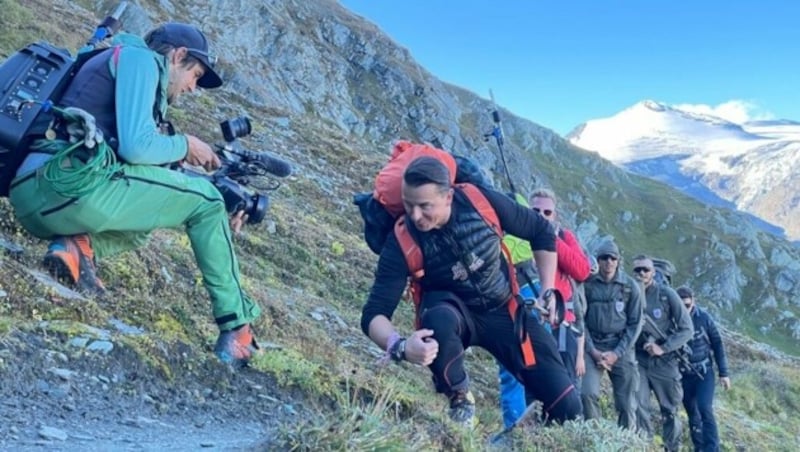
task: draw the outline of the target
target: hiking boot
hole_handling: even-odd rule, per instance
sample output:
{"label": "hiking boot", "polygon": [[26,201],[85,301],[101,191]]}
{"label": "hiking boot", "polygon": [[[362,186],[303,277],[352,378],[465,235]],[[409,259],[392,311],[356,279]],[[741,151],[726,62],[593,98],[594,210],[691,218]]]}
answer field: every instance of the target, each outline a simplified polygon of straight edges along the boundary
{"label": "hiking boot", "polygon": [[94,254],[88,234],[58,237],[51,242],[42,263],[57,280],[65,280],[76,286],[79,291],[101,294],[105,292],[105,287],[96,274]]}
{"label": "hiking boot", "polygon": [[246,366],[253,353],[258,349],[250,324],[246,324],[231,330],[221,332],[215,347],[214,352],[223,363],[228,364],[236,368],[240,368]]}
{"label": "hiking boot", "polygon": [[461,391],[456,391],[449,396],[450,402],[449,416],[452,421],[457,424],[467,428],[472,428],[476,425],[475,414],[475,400],[470,390],[463,390]]}

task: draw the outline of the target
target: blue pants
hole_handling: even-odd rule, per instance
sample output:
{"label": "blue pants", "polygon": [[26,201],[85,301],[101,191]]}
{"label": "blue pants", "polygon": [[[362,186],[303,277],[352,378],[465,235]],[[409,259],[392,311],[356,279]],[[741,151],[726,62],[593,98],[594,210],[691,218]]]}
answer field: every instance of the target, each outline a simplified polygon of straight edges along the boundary
{"label": "blue pants", "polygon": [[526,400],[524,386],[502,365],[498,361],[500,385],[500,402],[503,419],[504,427],[507,428],[513,425],[520,417],[526,408]]}
{"label": "blue pants", "polygon": [[702,379],[693,373],[683,374],[682,384],[683,388],[683,404],[688,416],[691,438],[696,451],[709,452],[719,452],[719,442],[718,431],[713,410],[713,401],[715,389],[715,377],[713,369],[708,369],[703,375]]}

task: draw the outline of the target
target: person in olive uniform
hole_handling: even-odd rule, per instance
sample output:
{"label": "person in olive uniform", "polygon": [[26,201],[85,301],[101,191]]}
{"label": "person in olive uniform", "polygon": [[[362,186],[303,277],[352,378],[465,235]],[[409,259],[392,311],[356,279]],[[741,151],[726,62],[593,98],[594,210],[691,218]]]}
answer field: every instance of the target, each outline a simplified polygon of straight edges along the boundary
{"label": "person in olive uniform", "polygon": [[601,375],[608,371],[612,384],[615,409],[618,413],[618,425],[624,428],[634,429],[636,425],[635,417],[636,407],[636,389],[639,377],[633,347],[641,329],[643,302],[644,297],[642,285],[620,269],[620,256],[618,246],[612,241],[607,241],[599,246],[595,253],[598,263],[598,273],[590,277],[584,284],[587,307],[585,318],[586,338],[586,371],[582,383],[582,399],[585,419],[600,418],[599,397]]}
{"label": "person in olive uniform", "polygon": [[[651,390],[655,394],[659,404],[663,426],[662,437],[666,451],[678,451],[681,439],[681,423],[676,414],[682,398],[681,376],[677,355],[693,335],[693,327],[689,314],[675,291],[665,284],[656,282],[653,260],[646,255],[639,255],[633,259],[633,270],[636,278],[644,285],[645,293],[644,322],[642,332],[637,340],[635,350],[640,379],[638,396],[637,425],[640,433],[652,439],[653,435],[653,427],[650,414],[650,396]],[[658,337],[661,332],[666,337]],[[652,322],[655,328],[648,323]]]}

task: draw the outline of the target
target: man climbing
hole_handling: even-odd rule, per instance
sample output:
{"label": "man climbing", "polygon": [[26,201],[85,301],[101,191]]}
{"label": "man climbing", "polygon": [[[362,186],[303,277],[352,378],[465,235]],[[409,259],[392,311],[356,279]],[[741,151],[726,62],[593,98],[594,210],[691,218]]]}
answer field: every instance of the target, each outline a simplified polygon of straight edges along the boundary
{"label": "man climbing", "polygon": [[[503,194],[466,184],[452,186],[448,168],[435,158],[421,157],[410,163],[403,176],[402,197],[406,215],[398,223],[394,234],[390,234],[380,256],[373,286],[362,312],[361,329],[393,359],[429,366],[436,390],[448,396],[451,420],[464,425],[474,425],[475,406],[464,365],[464,350],[473,345],[484,347],[524,384],[531,395],[542,402],[546,419],[560,422],[580,416],[580,402],[551,337],[538,321],[526,321],[525,309],[520,309],[513,267],[502,254],[500,229],[531,242],[541,281],[545,306],[551,301],[556,265],[555,236],[551,225],[536,213],[519,205]],[[390,321],[410,276],[415,277],[422,292],[418,313],[418,328],[405,339],[398,332]],[[411,274],[398,237],[406,227],[422,255],[423,268]],[[494,215],[497,224],[489,224],[485,215]]]}

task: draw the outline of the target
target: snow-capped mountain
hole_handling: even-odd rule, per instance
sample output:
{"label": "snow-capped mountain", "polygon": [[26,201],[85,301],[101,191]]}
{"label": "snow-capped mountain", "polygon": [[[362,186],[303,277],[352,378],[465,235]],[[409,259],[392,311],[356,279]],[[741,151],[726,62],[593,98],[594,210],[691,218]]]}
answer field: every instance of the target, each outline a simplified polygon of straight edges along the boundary
{"label": "snow-capped mountain", "polygon": [[800,174],[800,123],[788,120],[756,121],[738,124],[713,116],[693,113],[650,100],[639,103],[609,118],[590,120],[570,132],[566,138],[577,146],[597,152],[605,158],[634,172],[661,180],[707,203],[738,208],[767,221],[759,225],[771,232],[780,233],[771,223],[782,227],[790,239],[800,239],[800,223],[793,221],[800,213],[800,187],[793,184]]}

